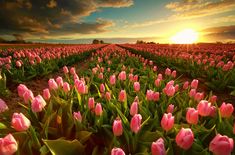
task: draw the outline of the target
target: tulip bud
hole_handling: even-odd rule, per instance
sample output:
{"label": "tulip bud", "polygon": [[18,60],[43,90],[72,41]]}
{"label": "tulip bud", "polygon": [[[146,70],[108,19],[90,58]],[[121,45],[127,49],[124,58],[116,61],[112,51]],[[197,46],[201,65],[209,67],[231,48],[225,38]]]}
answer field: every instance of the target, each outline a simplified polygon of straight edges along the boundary
{"label": "tulip bud", "polygon": [[123,71],[119,73],[118,78],[118,79],[122,81],[126,80],[126,73],[127,72]]}
{"label": "tulip bud", "polygon": [[138,82],[134,82],[134,88],[135,92],[138,92],[140,89],[140,83]]}
{"label": "tulip bud", "polygon": [[115,85],[116,81],[116,79],[115,75],[111,75],[110,78],[110,83],[111,85]]}
{"label": "tulip bud", "polygon": [[219,109],[221,114],[221,117],[225,118],[229,118],[232,114],[234,110],[234,109],[233,105],[229,103],[227,104],[226,105],[224,101]]}
{"label": "tulip bud", "polygon": [[194,139],[194,135],[191,129],[189,128],[183,129],[185,128],[181,128],[181,129],[177,135],[176,136],[176,142],[179,147],[185,150],[187,150],[192,146]]}
{"label": "tulip bud", "polygon": [[44,107],[46,106],[46,102],[45,101],[41,95],[39,95],[35,97],[32,101],[31,107],[33,112],[41,112]]}
{"label": "tulip bud", "polygon": [[125,102],[125,101],[127,97],[126,98],[126,94],[125,90],[121,90],[119,94],[119,101],[121,102]]}
{"label": "tulip bud", "polygon": [[69,72],[68,68],[66,67],[68,66],[64,66],[63,68],[63,72],[66,74],[70,73]]}
{"label": "tulip bud", "polygon": [[205,100],[201,100],[198,105],[197,108],[199,115],[204,116],[209,116],[211,111],[211,103]]}
{"label": "tulip bud", "polygon": [[80,111],[76,112],[73,112],[73,118],[79,122],[81,123],[82,121],[82,117]]}
{"label": "tulip bud", "polygon": [[28,90],[28,89],[24,84],[20,84],[17,88],[18,94],[20,97],[24,97],[23,96],[26,90]]}
{"label": "tulip bud", "polygon": [[70,87],[69,83],[65,82],[63,84],[63,89],[65,93],[68,93],[70,91]]}
{"label": "tulip bud", "polygon": [[166,152],[164,144],[164,140],[161,138],[160,137],[157,141],[152,143],[151,148],[152,155],[166,155]]}
{"label": "tulip bud", "polygon": [[4,102],[0,97],[0,113],[4,112],[9,109],[8,108],[8,107],[6,103],[5,104],[5,100]]}
{"label": "tulip bud", "polygon": [[102,109],[102,105],[99,103],[97,103],[95,108],[95,112],[96,116],[101,116],[103,111]]}
{"label": "tulip bud", "polygon": [[106,100],[108,100],[108,102],[111,98],[111,96],[110,92],[106,92],[105,95]]}
{"label": "tulip bud", "polygon": [[103,83],[101,84],[100,85],[100,92],[103,93],[105,92],[105,87]]}
{"label": "tulip bud", "polygon": [[115,120],[114,119],[113,125],[112,129],[113,127],[113,134],[116,136],[121,136],[123,132],[122,121],[119,119]]}
{"label": "tulip bud", "polygon": [[61,78],[60,76],[56,78],[56,82],[59,87],[62,87],[63,85],[63,81],[62,76]]}
{"label": "tulip bud", "polygon": [[29,90],[26,90],[23,96],[25,104],[26,103],[28,103],[28,102],[33,100],[34,98],[34,96],[31,90],[27,89]]}
{"label": "tulip bud", "polygon": [[1,143],[0,148],[0,154],[3,155],[12,155],[17,151],[18,147],[18,145],[15,139],[12,135],[13,134],[9,134],[7,135],[3,138],[0,138],[0,145]]}
{"label": "tulip bud", "polygon": [[172,113],[168,113],[168,114],[165,113],[162,118],[161,122],[161,126],[164,130],[169,131],[174,125],[174,116],[172,116]]}
{"label": "tulip bud", "polygon": [[48,82],[49,88],[51,90],[57,90],[58,88],[58,86],[54,79],[50,79]]}
{"label": "tulip bud", "polygon": [[91,110],[95,108],[95,102],[94,98],[89,98],[88,103],[88,108]]}
{"label": "tulip bud", "polygon": [[131,129],[132,132],[137,133],[138,133],[141,128],[141,124],[142,116],[140,114],[136,114],[132,117],[130,125]]}
{"label": "tulip bud", "polygon": [[188,108],[186,115],[186,119],[189,124],[197,124],[198,122],[198,111],[193,108]]}
{"label": "tulip bud", "polygon": [[170,104],[167,109],[167,113],[173,113],[174,109],[174,105],[172,104]]}
{"label": "tulip bud", "polygon": [[24,115],[21,113],[14,113],[12,117],[11,124],[16,131],[25,131],[29,128],[31,124],[28,118]]}
{"label": "tulip bud", "polygon": [[183,86],[183,89],[188,89],[189,83],[190,82],[186,81]]}
{"label": "tulip bud", "polygon": [[191,83],[191,88],[196,89],[197,89],[198,85],[198,80],[194,79]]}
{"label": "tulip bud", "polygon": [[133,116],[136,114],[138,114],[138,102],[133,102],[130,108],[130,115]]}
{"label": "tulip bud", "polygon": [[50,93],[49,89],[47,88],[43,90],[43,97],[45,100],[49,100],[51,96]]}
{"label": "tulip bud", "polygon": [[113,148],[111,151],[111,155],[125,155],[125,152],[120,148]]}

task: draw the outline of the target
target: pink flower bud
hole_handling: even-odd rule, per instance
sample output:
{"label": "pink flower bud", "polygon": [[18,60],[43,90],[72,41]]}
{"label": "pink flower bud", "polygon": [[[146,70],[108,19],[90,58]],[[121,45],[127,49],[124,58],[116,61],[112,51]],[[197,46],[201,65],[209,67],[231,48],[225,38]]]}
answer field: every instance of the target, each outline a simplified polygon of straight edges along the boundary
{"label": "pink flower bud", "polygon": [[16,61],[16,67],[20,68],[22,65],[20,61]]}
{"label": "pink flower bud", "polygon": [[132,117],[130,125],[131,129],[132,132],[137,133],[138,133],[141,128],[141,124],[142,116],[140,114],[136,114]]}
{"label": "pink flower bud", "polygon": [[209,101],[212,103],[216,103],[217,97],[218,96],[215,95],[211,96],[211,97]]}
{"label": "pink flower bud", "polygon": [[130,108],[130,115],[133,116],[136,114],[138,114],[138,102],[133,102]]}
{"label": "pink flower bud", "polygon": [[59,87],[62,87],[63,85],[63,81],[62,76],[61,78],[60,76],[56,78],[56,82]]}
{"label": "pink flower bud", "polygon": [[9,134],[7,135],[3,138],[0,138],[0,145],[1,143],[0,148],[0,154],[3,155],[12,155],[17,151],[18,147],[18,145],[15,139],[12,135],[13,134]]}
{"label": "pink flower bud", "polygon": [[50,92],[48,88],[47,88],[43,90],[43,97],[45,100],[49,100],[51,96]]}
{"label": "pink flower bud", "polygon": [[71,67],[70,70],[70,74],[74,75],[75,73],[76,75],[76,71],[74,67]]}
{"label": "pink flower bud", "polygon": [[80,111],[76,112],[73,112],[73,118],[79,122],[81,123],[82,121],[82,117]]}
{"label": "pink flower bud", "polygon": [[134,86],[133,84],[135,92],[138,92],[140,89],[140,83],[138,82],[134,82]]}
{"label": "pink flower bud", "polygon": [[39,95],[35,97],[32,101],[31,107],[33,112],[41,112],[44,107],[46,106],[46,102],[45,101],[41,95]]}
{"label": "pink flower bud", "polygon": [[174,125],[174,116],[172,116],[172,113],[168,113],[168,114],[165,113],[162,118],[161,122],[161,126],[164,130],[169,131]]}
{"label": "pink flower bud", "polygon": [[163,91],[166,95],[172,97],[170,96],[174,96],[174,95],[176,91],[175,92],[175,87],[172,85],[167,85],[163,90]]}
{"label": "pink flower bud", "polygon": [[126,91],[125,90],[121,90],[119,94],[119,101],[121,102],[125,102],[126,98],[127,98],[126,93]]}
{"label": "pink flower bud", "polygon": [[29,128],[31,124],[28,118],[24,115],[21,113],[13,113],[12,120],[11,119],[11,124],[16,131],[25,131]]}
{"label": "pink flower bud", "polygon": [[197,89],[198,85],[198,80],[194,79],[191,83],[191,88],[196,89]]}
{"label": "pink flower bud", "polygon": [[197,92],[194,97],[195,100],[198,101],[202,100],[204,98],[204,94],[202,93]]}
{"label": "pink flower bud", "polygon": [[167,113],[173,113],[174,109],[174,105],[172,104],[170,104],[167,109]]}
{"label": "pink flower bud", "polygon": [[110,83],[111,85],[115,85],[116,81],[116,79],[115,75],[111,75],[110,78]]}
{"label": "pink flower bud", "polygon": [[232,114],[234,110],[234,109],[233,105],[229,103],[227,104],[226,105],[224,101],[219,109],[221,114],[221,117],[225,118],[229,118]]}
{"label": "pink flower bud", "polygon": [[196,89],[191,89],[189,93],[189,95],[192,99],[196,94]]}
{"label": "pink flower bud", "polygon": [[126,80],[126,72],[125,71],[121,71],[118,76],[118,79],[122,81]]}
{"label": "pink flower bud", "polygon": [[160,137],[157,141],[152,143],[151,148],[152,155],[166,155],[166,152],[164,144],[164,140],[161,138]]}
{"label": "pink flower bud", "polygon": [[125,155],[125,152],[120,148],[113,148],[111,151],[111,155]]}
{"label": "pink flower bud", "polygon": [[198,111],[193,108],[188,108],[186,115],[186,119],[189,124],[197,124],[198,122]]}
{"label": "pink flower bud", "polygon": [[234,143],[233,139],[226,136],[223,136],[219,134],[218,133],[210,143],[209,148],[210,151],[213,152],[214,155],[230,155],[233,150],[234,144]]}
{"label": "pink flower bud", "polygon": [[158,79],[162,80],[163,78],[162,74],[158,74],[157,79]]}
{"label": "pink flower bud", "polygon": [[101,84],[100,85],[100,92],[103,93],[105,92],[105,87],[103,83]]}
{"label": "pink flower bud", "polygon": [[17,88],[18,94],[20,97],[24,97],[23,96],[26,90],[28,90],[28,89],[24,84],[20,84]]}
{"label": "pink flower bud", "polygon": [[168,67],[165,71],[165,75],[171,76],[169,75],[171,75],[171,71]]}
{"label": "pink flower bud", "polygon": [[103,111],[102,109],[102,105],[99,103],[97,103],[95,107],[95,112],[96,116],[101,116]]}
{"label": "pink flower bud", "polygon": [[188,89],[189,83],[190,82],[186,81],[183,86],[183,89]]}
{"label": "pink flower bud", "polygon": [[138,75],[134,75],[133,80],[133,81],[137,82],[138,80]]}
{"label": "pink flower bud", "polygon": [[103,73],[99,73],[98,77],[99,79],[103,79],[104,77],[103,78]]}
{"label": "pink flower bud", "polygon": [[68,93],[70,91],[70,87],[69,83],[65,82],[63,84],[63,89],[65,93]]}
{"label": "pink flower bud", "polygon": [[157,66],[154,66],[153,69],[154,72],[158,71],[157,70]]}
{"label": "pink flower bud", "polygon": [[209,116],[211,111],[211,103],[205,100],[201,100],[197,106],[198,114],[202,116]]}
{"label": "pink flower bud", "polygon": [[54,79],[50,79],[48,82],[49,88],[51,90],[57,90],[58,88],[58,86]]}
{"label": "pink flower bud", "polygon": [[122,121],[119,119],[115,120],[114,119],[112,130],[113,128],[113,134],[116,136],[121,136],[123,133]]}
{"label": "pink flower bud", "polygon": [[153,99],[153,95],[154,91],[150,90],[147,90],[146,94],[146,98],[148,101],[152,101]]}
{"label": "pink flower bud", "polygon": [[183,129],[185,128],[181,128],[181,129],[177,135],[176,136],[176,142],[179,147],[185,150],[187,150],[192,146],[194,139],[194,135],[191,129],[189,128]]}
{"label": "pink flower bud", "polygon": [[8,108],[8,107],[6,103],[5,104],[5,100],[4,102],[0,97],[0,113],[4,112],[9,109]]}
{"label": "pink flower bud", "polygon": [[174,70],[171,74],[171,75],[174,79],[176,76],[176,71]]}
{"label": "pink flower bud", "polygon": [[94,98],[89,98],[88,103],[88,107],[90,110],[95,108],[95,102]]}
{"label": "pink flower bud", "polygon": [[26,103],[28,103],[28,102],[33,100],[34,98],[34,96],[31,90],[27,89],[29,90],[26,90],[23,96],[25,104]]}
{"label": "pink flower bud", "polygon": [[213,117],[217,116],[216,115],[217,108],[215,106],[211,106],[210,108],[211,110],[210,111],[210,115],[209,116]]}
{"label": "pink flower bud", "polygon": [[68,68],[66,67],[68,66],[64,66],[63,68],[63,72],[66,74],[70,73],[69,72]]}
{"label": "pink flower bud", "polygon": [[156,79],[155,82],[156,87],[159,87],[161,83],[161,79]]}
{"label": "pink flower bud", "polygon": [[158,101],[160,97],[160,93],[158,92],[153,92],[152,97],[153,102],[154,101]]}
{"label": "pink flower bud", "polygon": [[111,98],[111,96],[110,92],[106,92],[105,95],[106,100],[108,100],[108,102]]}

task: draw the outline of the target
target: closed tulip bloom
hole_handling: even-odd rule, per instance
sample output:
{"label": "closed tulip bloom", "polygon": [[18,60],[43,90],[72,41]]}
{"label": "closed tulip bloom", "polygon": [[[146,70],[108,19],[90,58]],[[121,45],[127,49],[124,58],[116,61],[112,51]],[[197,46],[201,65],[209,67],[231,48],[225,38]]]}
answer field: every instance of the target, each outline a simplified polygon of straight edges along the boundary
{"label": "closed tulip bloom", "polygon": [[75,68],[73,67],[71,67],[70,70],[70,74],[74,75],[75,74],[76,74]]}
{"label": "closed tulip bloom", "polygon": [[185,150],[187,150],[192,146],[194,139],[194,135],[191,129],[189,128],[181,128],[181,129],[177,135],[176,136],[176,142],[179,147]]}
{"label": "closed tulip bloom", "polygon": [[158,101],[160,97],[160,93],[158,92],[154,92],[152,95],[152,100],[154,101]]}
{"label": "closed tulip bloom", "polygon": [[178,92],[179,88],[179,85],[177,83],[175,86],[175,92]]}
{"label": "closed tulip bloom", "polygon": [[22,65],[20,61],[16,61],[16,67],[20,68]]}
{"label": "closed tulip bloom", "polygon": [[78,85],[77,89],[80,94],[85,94],[86,92],[86,85],[82,82]]}
{"label": "closed tulip bloom", "polygon": [[108,102],[111,98],[111,96],[110,92],[106,92],[105,95],[106,100],[108,100]]}
{"label": "closed tulip bloom", "polygon": [[211,106],[210,108],[211,110],[210,111],[210,115],[208,116],[215,117],[217,113],[215,112],[217,112],[217,108],[215,106]]}
{"label": "closed tulip bloom", "polygon": [[58,86],[55,80],[54,79],[50,79],[48,82],[49,88],[51,90],[57,90],[58,88]]}
{"label": "closed tulip bloom", "polygon": [[130,108],[130,115],[133,116],[136,114],[138,114],[138,102],[133,102]]}
{"label": "closed tulip bloom", "polygon": [[138,75],[134,75],[133,80],[133,81],[137,82],[138,80]]}
{"label": "closed tulip bloom", "polygon": [[171,71],[168,67],[165,71],[165,75],[171,76],[169,75],[171,75]]}
{"label": "closed tulip bloom", "polygon": [[111,75],[110,78],[110,83],[111,85],[115,85],[116,81],[116,76],[115,75]]}
{"label": "closed tulip bloom", "polygon": [[204,98],[204,94],[202,93],[197,92],[194,97],[195,100],[198,101],[202,100]]}
{"label": "closed tulip bloom", "polygon": [[0,113],[4,112],[8,110],[8,107],[4,100],[3,101],[0,97]]}
{"label": "closed tulip bloom", "polygon": [[123,71],[119,73],[118,78],[118,79],[122,81],[126,80],[126,73],[127,72]]}
{"label": "closed tulip bloom", "polygon": [[157,70],[157,66],[154,66],[153,69],[154,72],[158,71]]}
{"label": "closed tulip bloom", "polygon": [[137,133],[138,133],[141,128],[141,126],[142,116],[140,114],[136,114],[132,117],[130,125],[131,129],[132,132]]}
{"label": "closed tulip bloom", "polygon": [[212,96],[211,97],[209,101],[212,103],[215,103],[217,101],[217,97],[218,96],[214,95]]}
{"label": "closed tulip bloom", "polygon": [[196,109],[192,108],[188,108],[186,115],[186,119],[189,124],[197,124],[198,122],[198,111]]}
{"label": "closed tulip bloom", "polygon": [[183,86],[183,89],[188,89],[189,85],[189,83],[190,82],[186,81]]}
{"label": "closed tulip bloom", "polygon": [[14,113],[12,117],[11,124],[16,131],[25,131],[29,128],[31,124],[29,120],[24,114],[20,113]]}
{"label": "closed tulip bloom", "polygon": [[191,89],[189,93],[189,95],[192,99],[196,94],[196,89]]}
{"label": "closed tulip bloom", "polygon": [[204,116],[209,116],[211,111],[211,103],[205,100],[201,100],[197,106],[197,108],[199,115]]}
{"label": "closed tulip bloom", "polygon": [[20,84],[17,88],[18,94],[20,97],[24,97],[23,96],[26,90],[28,90],[28,89],[24,84]]}
{"label": "closed tulip bloom", "polygon": [[67,93],[70,91],[70,87],[69,83],[65,82],[63,84],[63,90],[66,94]]}
{"label": "closed tulip bloom", "polygon": [[82,117],[80,111],[76,112],[73,112],[73,118],[79,122],[82,122]]}
{"label": "closed tulip bloom", "polygon": [[120,148],[113,148],[111,151],[111,155],[125,155],[125,152]]}
{"label": "closed tulip bloom", "polygon": [[46,106],[46,102],[45,101],[41,95],[39,95],[35,97],[32,102],[31,107],[33,112],[41,112],[44,107]]}
{"label": "closed tulip bloom", "polygon": [[163,91],[164,91],[164,92],[166,95],[172,97],[170,96],[174,96],[174,95],[176,91],[175,92],[175,87],[172,85],[168,85],[170,86],[166,86]]}
{"label": "closed tulip bloom", "polygon": [[197,89],[198,85],[198,81],[199,80],[195,79],[191,82],[191,88],[196,89]]}
{"label": "closed tulip bloom", "polygon": [[100,85],[100,92],[103,93],[105,92],[105,87],[103,83],[101,84]]}
{"label": "closed tulip bloom", "polygon": [[126,95],[126,91],[125,90],[121,90],[119,94],[119,100],[120,102],[124,102],[126,100],[127,96]]}
{"label": "closed tulip bloom", "polygon": [[219,109],[221,114],[221,117],[228,118],[231,116],[234,110],[234,109],[233,105],[229,103],[227,105],[224,101]]}
{"label": "closed tulip bloom", "polygon": [[169,131],[174,125],[174,116],[172,116],[172,113],[168,113],[168,114],[165,113],[162,118],[161,122],[161,126],[165,131]]}
{"label": "closed tulip bloom", "polygon": [[50,92],[48,88],[47,88],[43,90],[43,97],[45,100],[49,100],[51,96]]}
{"label": "closed tulip bloom", "polygon": [[95,112],[96,116],[101,116],[103,111],[102,109],[102,105],[99,103],[97,103],[95,107]]}
{"label": "closed tulip bloom", "polygon": [[158,74],[157,79],[158,79],[162,80],[163,78],[162,74]]}
{"label": "closed tulip bloom", "polygon": [[218,133],[210,143],[209,148],[210,151],[213,152],[214,155],[230,155],[233,150],[234,144],[234,143],[233,139],[226,136],[223,136],[219,134]]}
{"label": "closed tulip bloom", "polygon": [[155,80],[155,83],[156,87],[159,87],[161,83],[161,78],[160,80],[159,78]]}
{"label": "closed tulip bloom", "polygon": [[134,88],[135,92],[138,92],[140,89],[140,83],[138,82],[134,82]]}
{"label": "closed tulip bloom", "polygon": [[0,154],[3,155],[13,155],[18,149],[18,145],[15,139],[12,135],[13,134],[7,134],[9,135],[4,136],[6,137],[0,138]]}
{"label": "closed tulip bloom", "polygon": [[152,155],[166,155],[166,152],[164,144],[164,140],[161,138],[160,137],[157,141],[152,143],[151,147],[151,151]]}
{"label": "closed tulip bloom", "polygon": [[146,99],[149,101],[153,100],[153,95],[154,91],[150,90],[147,90],[146,95]]}
{"label": "closed tulip bloom", "polygon": [[56,78],[56,82],[59,87],[62,87],[63,85],[63,81],[62,76],[61,78],[60,76]]}
{"label": "closed tulip bloom", "polygon": [[28,103],[28,102],[33,100],[34,98],[34,96],[31,90],[27,89],[29,90],[26,90],[23,96],[25,104],[26,103]]}
{"label": "closed tulip bloom", "polygon": [[68,68],[66,67],[68,66],[64,66],[63,68],[63,72],[66,74],[70,73],[69,72]]}
{"label": "closed tulip bloom", "polygon": [[88,103],[88,107],[90,110],[95,108],[95,102],[94,98],[89,98]]}
{"label": "closed tulip bloom", "polygon": [[99,73],[98,77],[99,79],[103,79],[104,77],[102,72],[100,73]]}
{"label": "closed tulip bloom", "polygon": [[172,71],[171,75],[174,79],[176,76],[176,71],[174,71],[176,70]]}
{"label": "closed tulip bloom", "polygon": [[123,133],[122,121],[119,119],[115,120],[114,120],[112,128],[113,130],[113,134],[116,136],[121,136]]}
{"label": "closed tulip bloom", "polygon": [[170,104],[167,109],[167,113],[173,113],[174,109],[174,105],[172,104]]}

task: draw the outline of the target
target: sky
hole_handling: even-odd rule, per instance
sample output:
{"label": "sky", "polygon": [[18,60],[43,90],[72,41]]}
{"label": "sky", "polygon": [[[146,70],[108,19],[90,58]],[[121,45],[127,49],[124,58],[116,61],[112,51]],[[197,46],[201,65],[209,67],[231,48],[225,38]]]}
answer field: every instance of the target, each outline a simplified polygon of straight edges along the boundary
{"label": "sky", "polygon": [[0,38],[11,40],[17,39],[21,40],[54,43],[89,43],[95,38],[104,40],[105,42],[116,43],[132,43],[137,40],[152,41],[160,43],[169,43],[174,35],[185,29],[191,29],[198,34],[198,38],[197,42],[210,42],[223,41],[221,42],[235,41],[235,0],[0,0]]}

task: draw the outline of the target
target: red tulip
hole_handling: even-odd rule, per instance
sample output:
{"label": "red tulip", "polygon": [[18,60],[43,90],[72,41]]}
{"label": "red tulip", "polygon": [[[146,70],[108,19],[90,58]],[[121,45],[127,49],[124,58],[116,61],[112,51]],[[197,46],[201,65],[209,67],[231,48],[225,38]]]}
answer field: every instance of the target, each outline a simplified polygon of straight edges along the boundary
{"label": "red tulip", "polygon": [[192,146],[194,139],[194,135],[191,129],[189,128],[183,129],[185,128],[181,128],[181,129],[177,135],[176,136],[176,142],[179,147],[185,150],[187,150]]}

